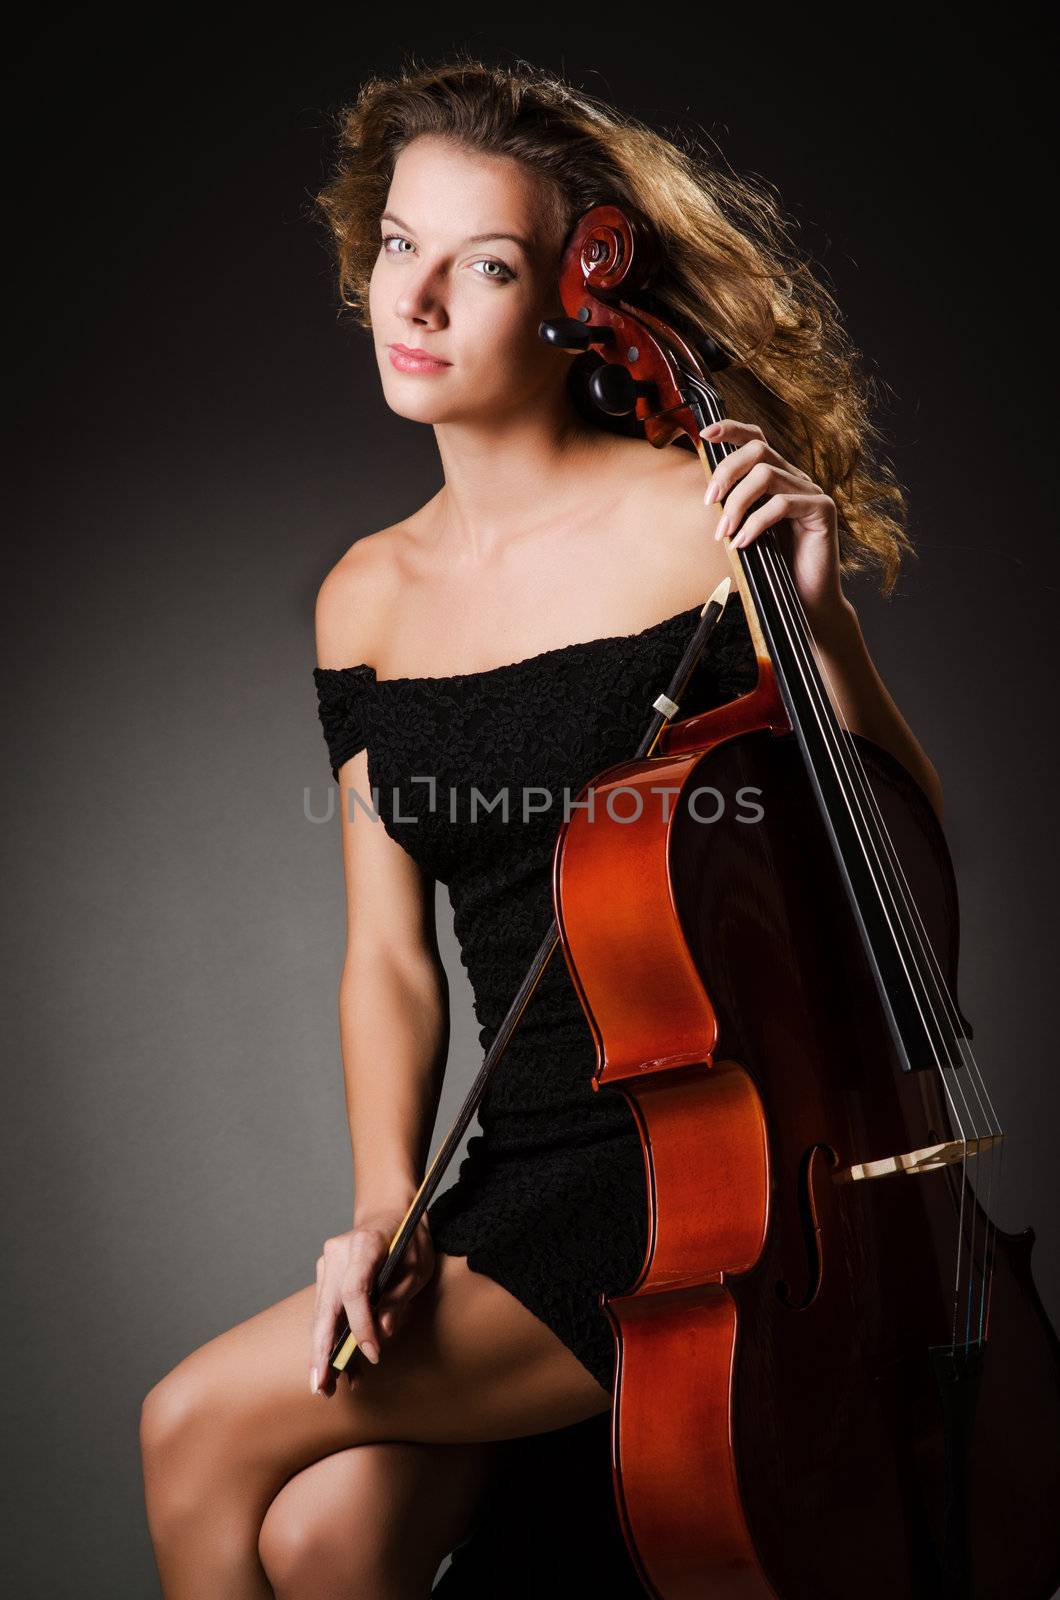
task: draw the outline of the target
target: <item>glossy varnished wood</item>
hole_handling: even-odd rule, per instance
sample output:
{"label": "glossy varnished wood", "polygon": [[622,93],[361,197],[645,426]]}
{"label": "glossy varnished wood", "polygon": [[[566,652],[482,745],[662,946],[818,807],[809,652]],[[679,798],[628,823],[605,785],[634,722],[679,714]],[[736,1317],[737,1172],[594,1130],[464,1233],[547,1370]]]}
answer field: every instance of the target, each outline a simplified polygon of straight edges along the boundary
{"label": "glossy varnished wood", "polygon": [[[576,810],[557,841],[553,887],[565,958],[598,1043],[597,1090],[626,1095],[641,1129],[650,1220],[648,1253],[636,1283],[606,1303],[619,1357],[613,1424],[615,1480],[620,1513],[647,1592],[672,1600],[783,1600],[948,1595],[939,1560],[945,1487],[943,1414],[929,1352],[950,1342],[959,1173],[954,1169],[854,1183],[836,1181],[842,1170],[954,1136],[936,1073],[903,1073],[817,809],[764,662],[761,677],[755,694],[668,730],[653,757],[597,775],[594,820]],[[1060,1369],[1056,1341],[1029,1274],[1030,1238],[998,1234],[990,1332],[972,1443],[970,1492],[976,1600],[1049,1600],[1060,1574],[1060,1546],[1047,1515],[1060,1498]],[[861,738],[856,742],[956,1010],[958,921],[955,881],[941,829],[924,795],[894,759]],[[693,788],[710,785],[731,802],[717,822],[696,822],[683,802]],[[739,822],[735,796],[759,789],[762,820]],[[652,785],[678,789],[667,820]],[[982,1236],[987,1218],[973,1200],[965,1209]]]}

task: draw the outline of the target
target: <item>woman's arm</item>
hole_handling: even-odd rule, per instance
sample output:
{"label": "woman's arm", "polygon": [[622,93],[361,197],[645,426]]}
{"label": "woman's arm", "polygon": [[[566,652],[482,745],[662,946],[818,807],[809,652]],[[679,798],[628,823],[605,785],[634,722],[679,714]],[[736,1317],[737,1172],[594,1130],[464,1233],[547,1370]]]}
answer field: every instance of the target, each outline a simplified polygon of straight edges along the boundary
{"label": "woman's arm", "polygon": [[[422,1218],[405,1251],[395,1279],[373,1305],[370,1290],[422,1178],[441,1089],[449,1037],[448,983],[437,947],[433,881],[389,834],[372,810],[366,751],[361,749],[338,769],[346,911],[346,943],[339,993],[339,1023],[355,1193],[352,1228],[326,1240],[316,1268],[317,1292],[313,1324],[311,1389],[326,1394],[333,1392],[334,1376],[327,1364],[340,1310],[344,1310],[351,1331],[368,1360],[379,1360],[381,1340],[391,1335],[405,1304],[433,1274],[435,1260],[427,1216]],[[372,581],[374,539],[362,540],[324,581],[317,603],[317,659],[323,668],[373,661],[370,641],[353,637],[349,619],[386,614],[378,587]],[[356,1367],[352,1363],[346,1374],[354,1383]]]}
{"label": "woman's arm", "polygon": [[448,984],[436,944],[434,884],[372,814],[350,797],[354,792],[370,807],[366,754],[362,750],[338,771],[342,809],[342,842],[347,914],[346,948],[339,990],[339,1021],[355,1187],[354,1221],[376,1212],[406,1208],[422,1179],[442,1085],[449,1039]]}
{"label": "woman's arm", "polygon": [[[372,813],[366,751],[360,750],[338,770],[346,912],[346,945],[339,992],[339,1023],[355,1187],[355,1216],[404,1204],[420,1185],[441,1088],[449,1033],[448,985],[436,942],[433,883]],[[320,585],[315,612],[316,656],[320,667],[333,668],[376,661],[375,642],[400,599],[386,529],[357,539]]]}
{"label": "woman's arm", "polygon": [[877,670],[864,639],[856,609],[845,596],[826,624],[819,618],[813,632],[819,660],[832,687],[848,729],[874,742],[896,758],[921,786],[941,822],[943,818],[943,788],[937,772],[896,705]]}

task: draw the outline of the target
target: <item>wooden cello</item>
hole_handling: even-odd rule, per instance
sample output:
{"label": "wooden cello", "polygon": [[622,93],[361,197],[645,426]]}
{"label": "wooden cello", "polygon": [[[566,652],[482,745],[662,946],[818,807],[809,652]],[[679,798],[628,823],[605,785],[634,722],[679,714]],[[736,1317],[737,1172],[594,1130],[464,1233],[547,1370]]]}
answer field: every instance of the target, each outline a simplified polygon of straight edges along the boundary
{"label": "wooden cello", "polygon": [[[925,795],[897,760],[842,725],[825,687],[790,572],[770,531],[729,555],[759,662],[756,688],[734,702],[662,729],[650,752],[594,778],[594,814],[575,809],[557,839],[552,892],[564,956],[597,1042],[596,1088],[626,1095],[642,1134],[650,1221],[648,1254],[635,1285],[603,1302],[619,1356],[611,1431],[614,1484],[627,1543],[646,1591],[660,1600],[829,1600],[850,1595],[955,1600],[1050,1600],[1060,1579],[1060,1348],[1030,1276],[1031,1233],[1005,1234],[994,1223],[1004,1140],[956,998],[958,911],[954,874],[942,829]],[[600,356],[589,388],[603,410],[636,416],[653,445],[687,434],[710,472],[728,446],[705,446],[699,431],[724,413],[705,375],[719,347],[686,337],[638,303],[647,240],[628,212],[601,205],[581,218],[565,251],[561,286],[566,317],[541,328],[552,344]],[[750,826],[733,799],[751,794],[761,813]]]}

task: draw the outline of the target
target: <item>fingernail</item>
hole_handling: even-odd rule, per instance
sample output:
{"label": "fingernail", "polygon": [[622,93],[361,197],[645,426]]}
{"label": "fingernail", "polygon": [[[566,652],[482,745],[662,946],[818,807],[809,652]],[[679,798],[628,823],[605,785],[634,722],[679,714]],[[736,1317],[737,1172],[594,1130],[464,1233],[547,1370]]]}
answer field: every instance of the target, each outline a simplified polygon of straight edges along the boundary
{"label": "fingernail", "polygon": [[317,1367],[313,1367],[311,1371],[310,1384],[311,1393],[315,1394],[319,1392],[319,1375]]}
{"label": "fingernail", "polygon": [[721,539],[729,530],[729,519],[723,516],[717,526],[715,534],[715,539]]}
{"label": "fingernail", "polygon": [[379,1360],[379,1353],[374,1343],[370,1341],[365,1341],[361,1343],[360,1347],[365,1355],[373,1364],[377,1364]]}
{"label": "fingernail", "polygon": [[712,479],[708,485],[704,497],[704,502],[708,504],[712,503],[716,496],[716,482]]}

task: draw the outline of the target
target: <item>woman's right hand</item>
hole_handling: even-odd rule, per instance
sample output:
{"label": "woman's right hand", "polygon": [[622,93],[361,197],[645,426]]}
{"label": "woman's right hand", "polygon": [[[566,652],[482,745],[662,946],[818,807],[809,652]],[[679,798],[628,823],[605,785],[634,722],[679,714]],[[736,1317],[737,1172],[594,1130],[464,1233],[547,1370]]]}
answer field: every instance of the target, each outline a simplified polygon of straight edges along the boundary
{"label": "woman's right hand", "polygon": [[[402,1256],[397,1275],[374,1306],[368,1299],[373,1282],[389,1251],[390,1243],[405,1218],[405,1211],[384,1210],[358,1217],[351,1231],[326,1239],[316,1266],[316,1298],[313,1322],[310,1386],[313,1393],[332,1394],[337,1376],[328,1363],[336,1337],[339,1312],[344,1310],[359,1351],[372,1363],[378,1362],[382,1339],[391,1337],[411,1298],[429,1281],[434,1272],[435,1256],[426,1212],[421,1218]],[[356,1350],[345,1372],[352,1387],[355,1381]]]}

